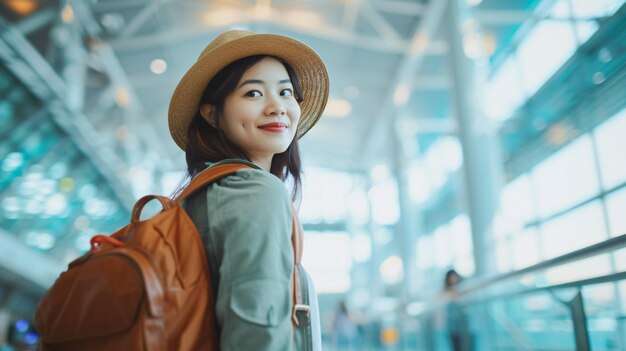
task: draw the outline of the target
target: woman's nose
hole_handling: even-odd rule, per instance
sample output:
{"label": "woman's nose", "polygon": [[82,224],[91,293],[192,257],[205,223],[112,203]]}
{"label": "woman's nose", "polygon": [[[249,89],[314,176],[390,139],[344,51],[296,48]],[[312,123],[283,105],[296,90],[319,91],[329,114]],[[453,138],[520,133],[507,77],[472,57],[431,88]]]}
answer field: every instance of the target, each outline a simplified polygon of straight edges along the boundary
{"label": "woman's nose", "polygon": [[282,115],[286,114],[286,109],[284,105],[282,103],[279,98],[273,96],[269,96],[267,100],[265,111],[266,115]]}

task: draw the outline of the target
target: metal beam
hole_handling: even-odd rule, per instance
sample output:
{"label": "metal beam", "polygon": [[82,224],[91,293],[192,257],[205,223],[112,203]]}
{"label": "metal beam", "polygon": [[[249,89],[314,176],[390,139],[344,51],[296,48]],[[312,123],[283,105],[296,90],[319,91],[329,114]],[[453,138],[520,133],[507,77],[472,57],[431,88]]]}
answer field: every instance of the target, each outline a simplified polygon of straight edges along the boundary
{"label": "metal beam", "polygon": [[99,1],[91,5],[92,11],[95,13],[99,13],[114,12],[128,10],[148,5],[152,0],[109,0],[107,1]]}
{"label": "metal beam", "polygon": [[377,9],[378,11],[395,14],[409,16],[420,16],[424,14],[426,7],[424,4],[415,2],[410,2],[387,0],[383,1],[379,0],[377,1],[370,1],[369,4]]}
{"label": "metal beam", "polygon": [[29,35],[34,32],[51,23],[55,19],[57,15],[56,10],[50,7],[46,7],[23,19],[16,23],[15,24],[15,28],[19,31],[25,36]]}
{"label": "metal beam", "polygon": [[401,40],[400,36],[397,32],[387,21],[375,8],[371,7],[367,1],[363,1],[361,4],[361,13],[374,28],[384,40],[395,42]]}
{"label": "metal beam", "polygon": [[120,201],[128,210],[132,209],[133,199],[127,185],[120,179],[115,166],[123,164],[117,157],[107,158],[101,153],[101,146],[96,142],[102,138],[83,114],[78,111],[73,111],[68,104],[68,90],[66,85],[50,65],[22,34],[15,29],[4,19],[0,18],[0,57],[6,65],[18,78],[24,82],[34,95],[51,106],[51,115],[57,123],[63,129],[73,138],[77,145],[88,157],[92,158],[94,165],[110,184],[114,192]]}
{"label": "metal beam", "polygon": [[480,22],[484,24],[499,25],[519,24],[532,19],[539,19],[546,16],[541,16],[531,11],[517,10],[484,10],[473,11],[473,16]]}
{"label": "metal beam", "polygon": [[437,75],[425,76],[419,75],[421,76],[417,76],[413,83],[413,89],[418,90],[448,90],[451,86],[449,77],[446,75]]}
{"label": "metal beam", "polygon": [[[123,67],[111,46],[104,42],[98,42],[98,52],[107,73],[116,86],[120,86],[125,88],[131,102],[127,109],[134,117],[142,115],[143,108],[139,99]],[[98,37],[101,31],[93,14],[88,6],[83,1],[75,1],[75,8],[82,25],[89,34],[94,37]],[[151,150],[160,155],[167,154],[163,143],[161,141],[152,123],[141,123],[142,132],[137,134],[137,137],[143,140],[149,146]]]}
{"label": "metal beam", "polygon": [[[309,30],[276,21],[266,22],[275,27],[281,28],[331,42],[336,44],[390,54],[406,54],[410,47],[410,42],[405,40],[394,42],[390,42],[376,37],[360,35],[338,28],[330,26]],[[124,39],[115,39],[110,42],[111,47],[118,51],[128,52],[133,51],[143,51],[166,45],[183,43],[213,36],[230,26],[207,28],[191,27],[169,30],[165,33],[161,33]],[[436,41],[424,50],[424,55],[444,55],[447,51],[447,47],[444,41]],[[257,21],[237,23],[237,25],[253,25]]]}
{"label": "metal beam", "polygon": [[360,4],[359,0],[346,0],[343,11],[341,23],[340,25],[341,29],[347,32],[353,32],[355,28],[359,10]]}
{"label": "metal beam", "polygon": [[[0,230],[0,267],[19,277],[29,284],[34,284],[43,290],[51,286],[58,276],[65,268],[63,264],[47,255],[38,252],[29,247],[22,242],[15,236],[1,229]],[[19,282],[16,282],[19,287]]]}
{"label": "metal beam", "polygon": [[574,328],[575,342],[577,351],[590,351],[591,347],[590,338],[587,320],[587,316],[584,305],[583,296],[580,288],[577,293],[567,304],[570,310],[571,315]]}
{"label": "metal beam", "polygon": [[498,209],[501,188],[504,178],[496,125],[486,118],[482,106],[476,97],[482,96],[481,83],[485,79],[480,75],[484,72],[477,68],[477,63],[465,54],[463,44],[467,7],[466,1],[450,0],[445,19],[447,28],[446,32],[450,48],[447,62],[451,76],[452,88],[450,93],[455,119],[458,126],[458,136],[462,146],[466,209],[470,217],[473,254],[475,265],[474,276],[484,276],[492,274],[495,269],[495,257],[491,245],[493,241],[493,222]]}
{"label": "metal beam", "polygon": [[135,34],[146,22],[146,21],[160,9],[162,5],[162,1],[154,1],[147,5],[128,23],[118,37],[127,38]]}
{"label": "metal beam", "polygon": [[[395,121],[399,110],[403,109],[409,98],[404,99],[398,98],[398,93],[410,95],[415,75],[419,70],[436,30],[441,23],[446,6],[447,0],[431,0],[424,14],[423,19],[416,27],[406,53],[396,71],[394,77],[379,113],[373,114],[376,118],[369,122],[368,126],[357,148],[359,154],[352,158],[358,163],[366,163],[367,159],[371,153],[371,148],[377,148],[384,144],[384,140],[390,137],[394,130]],[[409,91],[400,92],[404,89]]]}

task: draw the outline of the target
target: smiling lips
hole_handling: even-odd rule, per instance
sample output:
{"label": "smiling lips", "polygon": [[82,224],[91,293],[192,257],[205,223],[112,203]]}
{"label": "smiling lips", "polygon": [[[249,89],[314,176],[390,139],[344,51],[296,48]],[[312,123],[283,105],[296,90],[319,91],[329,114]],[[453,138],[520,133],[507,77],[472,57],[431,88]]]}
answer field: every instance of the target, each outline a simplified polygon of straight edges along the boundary
{"label": "smiling lips", "polygon": [[266,131],[278,133],[283,132],[287,130],[287,125],[284,123],[278,122],[275,122],[267,124],[258,127]]}

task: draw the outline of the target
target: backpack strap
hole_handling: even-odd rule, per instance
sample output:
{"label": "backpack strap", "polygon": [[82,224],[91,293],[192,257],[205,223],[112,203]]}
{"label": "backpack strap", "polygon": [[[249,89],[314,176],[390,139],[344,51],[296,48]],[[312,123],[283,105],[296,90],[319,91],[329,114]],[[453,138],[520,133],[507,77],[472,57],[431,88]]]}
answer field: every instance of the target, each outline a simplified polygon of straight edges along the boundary
{"label": "backpack strap", "polygon": [[304,299],[302,295],[301,283],[301,279],[308,279],[301,276],[299,267],[301,263],[303,248],[303,230],[298,218],[297,212],[292,202],[292,242],[294,254],[294,268],[291,281],[292,285],[293,300],[292,311],[292,323],[296,328],[299,324],[297,316],[298,312],[302,312],[306,313],[308,318],[310,306],[304,303]]}
{"label": "backpack strap", "polygon": [[[293,275],[291,281],[291,288],[293,297],[292,306],[292,321],[294,326],[298,326],[298,321],[296,315],[298,311],[305,311],[308,313],[308,306],[303,304],[302,292],[300,288],[300,281],[301,279],[299,271],[296,266],[301,263],[303,247],[303,232],[302,227],[299,221],[295,207],[292,202],[291,211],[292,209],[292,244],[294,256],[294,264]],[[186,198],[203,187],[216,181],[241,169],[252,168],[248,165],[236,163],[227,163],[214,166],[198,174],[175,200],[176,202],[180,203]]]}
{"label": "backpack strap", "polygon": [[180,195],[174,200],[180,203],[187,197],[193,193],[199,190],[203,187],[216,181],[241,169],[248,168],[253,168],[247,165],[238,163],[227,163],[214,166],[200,173],[195,177],[191,181]]}

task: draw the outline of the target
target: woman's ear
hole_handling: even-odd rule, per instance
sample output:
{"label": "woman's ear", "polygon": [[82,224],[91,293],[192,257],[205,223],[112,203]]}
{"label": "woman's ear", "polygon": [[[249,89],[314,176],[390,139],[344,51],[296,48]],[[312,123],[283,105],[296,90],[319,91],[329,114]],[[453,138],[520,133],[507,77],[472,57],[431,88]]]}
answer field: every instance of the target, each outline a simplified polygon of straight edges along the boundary
{"label": "woman's ear", "polygon": [[215,107],[209,104],[204,104],[200,106],[200,113],[204,120],[208,122],[212,127],[216,128],[215,111]]}

